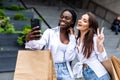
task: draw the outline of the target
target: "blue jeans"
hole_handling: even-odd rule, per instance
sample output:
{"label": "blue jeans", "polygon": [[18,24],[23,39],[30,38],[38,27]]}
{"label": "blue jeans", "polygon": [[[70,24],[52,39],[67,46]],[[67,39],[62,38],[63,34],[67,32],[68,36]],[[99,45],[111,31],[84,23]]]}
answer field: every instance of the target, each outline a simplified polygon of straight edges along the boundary
{"label": "blue jeans", "polygon": [[75,80],[72,78],[71,77],[68,70],[65,62],[63,63],[55,63],[55,70],[57,78],[57,80]]}
{"label": "blue jeans", "polygon": [[108,73],[99,78],[97,76],[92,69],[88,66],[84,68],[83,71],[83,75],[85,79],[86,80],[111,80],[109,74]]}

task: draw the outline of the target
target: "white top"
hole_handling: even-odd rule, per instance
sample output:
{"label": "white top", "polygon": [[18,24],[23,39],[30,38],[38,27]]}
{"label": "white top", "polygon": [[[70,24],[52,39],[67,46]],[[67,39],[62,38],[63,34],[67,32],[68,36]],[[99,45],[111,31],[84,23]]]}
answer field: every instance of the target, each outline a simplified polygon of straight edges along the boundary
{"label": "white top", "polygon": [[[67,46],[67,45],[60,42],[58,48],[56,55],[56,58],[54,59],[55,61],[55,63],[63,62],[67,61],[65,59],[65,54]],[[59,56],[58,57],[58,55],[59,55]]]}
{"label": "white top", "polygon": [[97,37],[95,34],[93,39],[94,41],[94,49],[91,55],[88,59],[86,57],[85,59],[82,51],[82,49],[83,43],[80,44],[80,46],[77,46],[75,51],[77,55],[78,62],[74,65],[73,70],[74,76],[77,78],[84,76],[83,75],[82,73],[83,63],[87,64],[96,74],[99,78],[100,77],[107,73],[107,72],[103,66],[100,62],[101,61],[105,60],[107,55],[105,50],[104,48],[104,52],[100,53],[98,52],[97,47],[96,41]]}
{"label": "white top", "polygon": [[74,35],[69,35],[69,40],[71,41],[67,44],[65,44],[61,43],[60,38],[60,30],[59,26],[51,29],[47,29],[42,36],[40,40],[34,40],[27,42],[26,41],[25,48],[34,49],[38,49],[38,50],[43,48],[44,45],[46,47],[44,48],[51,50],[54,63],[57,63],[66,62],[67,64],[68,69],[70,73],[71,77],[73,77],[73,76],[69,62],[73,60],[75,56],[75,52],[74,54],[76,44],[76,40]]}

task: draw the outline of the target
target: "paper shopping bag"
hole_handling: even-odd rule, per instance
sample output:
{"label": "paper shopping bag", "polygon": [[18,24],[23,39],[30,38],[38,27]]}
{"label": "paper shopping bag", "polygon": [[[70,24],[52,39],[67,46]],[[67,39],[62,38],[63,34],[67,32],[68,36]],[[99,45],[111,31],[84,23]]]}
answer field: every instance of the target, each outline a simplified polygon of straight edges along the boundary
{"label": "paper shopping bag", "polygon": [[47,50],[19,50],[18,53],[17,61],[14,75],[14,80],[56,80],[56,74],[55,76],[54,66],[51,54],[51,51]]}
{"label": "paper shopping bag", "polygon": [[117,71],[115,68],[115,58],[114,60],[115,56],[112,56],[110,57],[106,60],[102,62],[103,65],[106,69],[110,75],[111,79],[112,80],[120,80],[118,76]]}
{"label": "paper shopping bag", "polygon": [[120,80],[120,59],[118,59],[118,58],[114,56],[110,59],[112,59],[112,62],[116,72],[119,79]]}

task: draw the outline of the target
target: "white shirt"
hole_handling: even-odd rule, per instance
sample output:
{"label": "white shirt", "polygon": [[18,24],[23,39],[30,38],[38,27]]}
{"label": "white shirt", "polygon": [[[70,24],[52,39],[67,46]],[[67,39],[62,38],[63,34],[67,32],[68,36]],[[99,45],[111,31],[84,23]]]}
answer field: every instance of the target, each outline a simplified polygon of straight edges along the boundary
{"label": "white shirt", "polygon": [[40,40],[34,40],[27,42],[26,41],[25,48],[34,49],[38,49],[38,50],[43,48],[44,45],[46,47],[44,48],[51,50],[54,63],[66,62],[67,64],[68,69],[70,73],[71,77],[73,77],[73,76],[69,62],[70,60],[71,62],[74,58],[76,54],[74,53],[76,44],[76,40],[74,35],[69,35],[70,42],[67,44],[65,44],[61,43],[60,38],[60,30],[59,26],[51,29],[47,29],[42,36]]}
{"label": "white shirt", "polygon": [[93,39],[94,43],[94,51],[93,49],[91,56],[87,59],[88,58],[84,58],[84,56],[82,50],[83,43],[80,44],[80,46],[77,46],[75,51],[77,55],[78,62],[74,65],[73,70],[74,76],[77,78],[84,76],[83,75],[82,73],[83,63],[87,64],[96,74],[99,78],[100,77],[107,73],[107,72],[103,66],[100,62],[106,59],[107,54],[106,53],[105,49],[104,48],[104,52],[100,53],[98,51],[96,42],[97,38],[97,37],[95,34]]}
{"label": "white shirt", "polygon": [[[65,62],[65,54],[67,46],[66,44],[61,43],[61,42],[60,40],[58,48],[56,49],[58,49],[55,57],[57,57],[53,60],[55,60],[55,63],[61,62]],[[59,55],[59,56],[58,57],[58,55]]]}

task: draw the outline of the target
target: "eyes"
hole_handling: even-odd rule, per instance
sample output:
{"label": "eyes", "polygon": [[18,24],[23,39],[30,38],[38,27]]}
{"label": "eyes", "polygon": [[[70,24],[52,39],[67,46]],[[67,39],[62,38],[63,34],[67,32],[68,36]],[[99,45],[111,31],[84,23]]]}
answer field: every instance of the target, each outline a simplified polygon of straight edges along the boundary
{"label": "eyes", "polygon": [[86,20],[82,20],[86,23],[89,21]]}
{"label": "eyes", "polygon": [[63,18],[67,20],[72,20],[72,18],[68,16],[60,16],[60,19],[64,19]]}
{"label": "eyes", "polygon": [[84,22],[85,23],[89,23],[88,19],[90,18],[86,15],[83,15],[79,20]]}
{"label": "eyes", "polygon": [[88,23],[88,20],[84,18],[80,18],[79,20],[84,21],[82,22]]}

